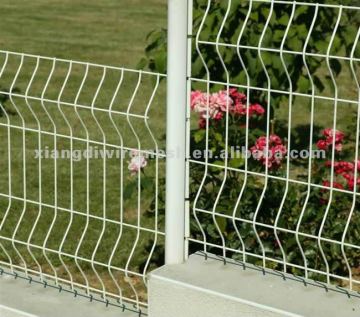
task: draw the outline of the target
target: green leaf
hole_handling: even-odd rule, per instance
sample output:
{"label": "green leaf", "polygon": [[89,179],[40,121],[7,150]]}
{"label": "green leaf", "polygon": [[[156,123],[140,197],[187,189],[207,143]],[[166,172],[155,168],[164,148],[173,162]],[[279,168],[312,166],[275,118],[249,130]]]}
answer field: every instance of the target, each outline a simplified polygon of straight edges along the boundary
{"label": "green leaf", "polygon": [[301,76],[298,81],[297,83],[298,89],[302,92],[307,92],[310,86],[310,82],[305,76]]}
{"label": "green leaf", "polygon": [[343,45],[342,39],[340,37],[336,36],[334,39],[333,44],[332,42],[331,50],[333,53],[334,54],[338,52],[341,48]]}
{"label": "green leaf", "polygon": [[319,53],[325,53],[327,51],[329,43],[327,41],[321,40],[319,40],[315,42],[315,47]]}
{"label": "green leaf", "polygon": [[229,161],[229,167],[236,168],[240,168],[244,166],[244,159],[242,158],[234,158]]}
{"label": "green leaf", "polygon": [[294,17],[295,15],[295,19],[296,19],[301,15],[305,13],[307,14],[309,9],[309,7],[304,5],[305,6],[297,6],[297,8]]}
{"label": "green leaf", "polygon": [[224,166],[224,161],[216,160],[218,161],[214,161],[213,164],[216,165],[220,166]]}
{"label": "green leaf", "polygon": [[223,141],[223,137],[221,133],[215,133],[214,136],[216,141],[221,142]]}
{"label": "green leaf", "polygon": [[221,232],[224,233],[226,232],[226,227],[227,221],[226,223],[226,218],[222,217],[216,217],[216,220]]}
{"label": "green leaf", "polygon": [[153,178],[151,177],[141,177],[141,184],[144,189],[146,189],[151,188],[154,184]]}
{"label": "green leaf", "polygon": [[202,129],[197,130],[194,134],[194,141],[197,143],[201,142],[204,138],[206,133],[206,130]]}
{"label": "green leaf", "polygon": [[267,19],[270,13],[270,8],[268,7],[264,7],[261,9],[261,13],[265,19]]}
{"label": "green leaf", "polygon": [[258,21],[259,17],[259,15],[258,11],[254,11],[250,14],[250,18],[255,21]]}
{"label": "green leaf", "polygon": [[133,195],[133,194],[137,189],[137,183],[135,182],[130,182],[132,183],[127,183],[127,185],[125,186],[123,194],[125,200],[126,199],[131,199]]}
{"label": "green leaf", "polygon": [[287,26],[289,22],[289,18],[288,14],[284,13],[286,14],[282,15],[280,19],[279,18],[277,22],[282,25]]}
{"label": "green leaf", "polygon": [[158,72],[163,73],[167,72],[166,71],[167,56],[166,52],[161,52],[157,54],[154,59],[155,65],[156,68]]}
{"label": "green leaf", "polygon": [[276,29],[273,34],[273,41],[277,42],[281,42],[284,36],[284,31],[282,30]]}
{"label": "green leaf", "polygon": [[288,43],[289,47],[293,50],[296,51],[300,51],[302,50],[302,46],[303,46],[302,42],[297,36],[292,38],[288,41]]}

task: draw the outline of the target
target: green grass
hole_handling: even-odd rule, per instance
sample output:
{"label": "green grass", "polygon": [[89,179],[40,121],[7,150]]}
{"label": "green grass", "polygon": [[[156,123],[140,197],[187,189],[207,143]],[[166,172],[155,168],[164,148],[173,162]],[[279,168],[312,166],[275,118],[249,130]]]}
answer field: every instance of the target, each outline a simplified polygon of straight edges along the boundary
{"label": "green grass", "polygon": [[103,1],[67,0],[54,0],[50,2],[43,0],[28,1],[14,0],[3,0],[2,5],[2,11],[0,23],[1,32],[0,41],[2,49],[65,58],[122,66],[134,67],[142,55],[145,44],[145,38],[148,32],[154,28],[166,26],[166,0],[107,0]]}
{"label": "green grass", "polygon": [[[22,214],[15,238],[26,242],[36,222],[37,224],[29,242],[42,247],[51,224],[52,228],[46,243],[47,248],[58,250],[67,228],[68,234],[62,249],[66,254],[75,254],[82,232],[86,232],[78,256],[94,260],[107,264],[120,232],[120,189],[120,160],[115,158],[106,160],[106,194],[104,198],[103,160],[89,160],[89,206],[87,206],[87,172],[86,159],[73,164],[73,198],[70,194],[70,159],[58,160],[56,171],[53,159],[44,159],[41,163],[42,182],[39,184],[39,162],[34,156],[34,151],[40,147],[54,149],[53,135],[41,134],[40,142],[38,132],[27,131],[25,135],[26,175],[26,193],[27,203],[17,199],[0,198],[1,220],[10,205],[9,212],[3,227],[2,236],[11,237]],[[2,1],[2,17],[0,21],[0,43],[2,50],[68,59],[107,65],[135,68],[143,53],[147,34],[151,29],[166,26],[166,0],[122,0],[100,1],[69,0],[53,1],[38,0],[32,1]],[[80,121],[86,122],[90,140],[104,142],[117,146],[121,144],[119,136],[107,112],[95,111],[93,115],[89,109],[79,109],[77,114],[74,107],[35,100],[16,97],[13,100],[18,110],[8,100],[6,107],[12,125],[22,126],[20,112],[27,128],[38,129],[38,124],[30,109],[36,114],[42,131],[54,132],[54,126],[45,110],[46,109],[54,122],[57,134],[76,137],[82,139],[86,138],[86,131]],[[24,198],[23,151],[22,130],[11,128],[11,162],[12,196]],[[127,169],[128,159],[124,160],[124,205],[123,222],[135,226],[138,220],[136,178]],[[164,147],[164,83],[161,83],[149,113],[149,125],[159,142],[160,149]],[[154,186],[155,160],[150,160],[142,178],[147,187],[141,190],[142,197],[140,209],[142,227],[154,229],[154,218],[143,216],[155,194]],[[107,70],[104,82],[94,104],[96,108],[108,109],[121,74],[120,70]],[[114,266],[125,268],[137,234],[135,229],[123,226],[122,237],[112,262]],[[126,112],[138,80],[138,74],[125,73],[122,86],[115,99],[113,111]],[[90,67],[87,78],[77,104],[90,107],[103,73],[103,68]],[[153,77],[144,75],[130,112],[143,115],[156,83]],[[45,273],[55,274],[44,255],[48,257],[59,277],[70,279],[57,254],[50,252],[43,253],[39,248],[29,247]],[[64,62],[57,62],[50,82],[44,96],[56,102],[70,65]],[[70,77],[61,97],[62,101],[73,103],[85,73],[85,66],[73,64]],[[51,61],[41,60],[28,92],[29,96],[40,97],[53,65]],[[155,237],[152,233],[142,231],[132,260],[128,266],[129,270],[137,272],[146,259],[149,251],[145,249]],[[0,180],[0,192],[8,194],[8,175],[7,128],[0,125],[0,137],[3,145],[0,150],[0,170],[4,172]],[[36,65],[36,58],[25,57],[20,74],[14,86],[21,94],[25,94]],[[114,114],[113,118],[124,140],[124,146],[137,148],[137,140],[126,117]],[[129,284],[123,273],[113,270],[117,282],[125,291],[124,295],[135,300],[135,294],[128,286],[132,283],[143,300],[145,296],[143,282],[135,276]],[[142,118],[130,118],[143,148],[150,150],[156,148]],[[20,57],[11,55],[0,82],[1,90],[9,89],[21,61]],[[104,281],[107,292],[119,293],[105,266],[94,265]],[[102,288],[88,261],[79,260],[79,264],[86,274],[91,287]],[[74,281],[84,285],[85,281],[71,257],[63,256],[62,259],[70,269]],[[16,243],[16,246],[30,269],[37,271],[38,267],[25,245]],[[8,250],[15,264],[24,265],[9,242],[3,239],[3,246]],[[69,138],[56,137],[57,149],[69,150],[71,145]],[[105,212],[108,221],[97,252],[93,254],[97,242],[101,236],[104,224],[101,218]],[[74,140],[73,149],[86,150],[86,142]],[[43,208],[34,202],[39,202],[40,184]],[[6,54],[0,54],[0,64],[4,63]],[[70,215],[69,208],[83,214]],[[91,216],[87,225],[85,215],[88,210]],[[163,162],[160,162],[159,173],[163,175]],[[6,116],[1,116],[0,123],[7,123]],[[1,252],[1,260],[8,261],[7,257]],[[55,185],[58,190],[55,198]]]}

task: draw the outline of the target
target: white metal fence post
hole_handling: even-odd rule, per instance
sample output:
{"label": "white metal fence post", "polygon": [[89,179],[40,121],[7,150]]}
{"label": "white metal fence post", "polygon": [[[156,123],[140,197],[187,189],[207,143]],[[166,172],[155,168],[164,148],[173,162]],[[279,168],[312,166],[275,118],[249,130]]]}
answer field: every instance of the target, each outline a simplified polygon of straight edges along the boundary
{"label": "white metal fence post", "polygon": [[186,126],[186,107],[187,95],[186,86],[187,64],[187,0],[168,0],[168,55],[167,68],[168,72],[167,89],[167,140],[166,145],[167,149],[166,180],[166,227],[165,260],[166,264],[174,264],[183,262],[184,258],[184,241],[185,219],[184,215],[185,207],[185,174]]}

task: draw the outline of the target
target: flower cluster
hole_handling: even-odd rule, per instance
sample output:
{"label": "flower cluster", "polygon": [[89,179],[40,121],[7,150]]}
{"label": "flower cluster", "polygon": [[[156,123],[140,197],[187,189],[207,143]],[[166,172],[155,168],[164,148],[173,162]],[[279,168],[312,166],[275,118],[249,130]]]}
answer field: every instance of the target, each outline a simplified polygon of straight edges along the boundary
{"label": "flower cluster", "polygon": [[[262,162],[263,165],[266,165],[266,161],[269,168],[272,168],[276,169],[280,166],[282,161],[287,153],[287,150],[283,143],[282,139],[278,136],[274,134],[270,135],[268,141],[265,135],[258,138],[255,145],[249,149],[256,160]],[[268,152],[267,149],[267,142],[268,144]]]}
{"label": "flower cluster", "polygon": [[227,111],[231,114],[238,116],[244,116],[248,113],[249,116],[260,116],[264,114],[265,110],[259,103],[252,104],[247,107],[247,96],[234,88],[227,90],[221,90],[215,93],[207,94],[198,90],[192,91],[190,105],[192,110],[199,113],[199,127],[203,129],[206,125],[206,121],[207,117],[213,120],[218,121],[222,119]]}
{"label": "flower cluster", "polygon": [[328,128],[322,131],[324,132],[322,133],[324,138],[319,140],[317,144],[318,149],[323,150],[327,150],[332,146],[334,142],[334,137],[335,139],[335,150],[339,153],[342,149],[343,144],[342,144],[344,137],[344,133],[340,131],[331,129],[332,128]]}
{"label": "flower cluster", "polygon": [[132,157],[129,163],[128,168],[131,172],[132,176],[133,175],[141,171],[141,169],[145,168],[147,166],[147,162],[146,158],[139,152],[134,150],[130,153]]}
{"label": "flower cluster", "polygon": [[[359,173],[360,171],[360,160],[356,163],[349,162],[345,161],[341,161],[335,162],[332,165],[331,161],[326,161],[325,166],[330,168],[333,166],[334,170],[334,173],[338,176],[342,177],[346,182],[347,187],[349,190],[353,190],[355,183],[360,186],[360,179],[355,180],[355,170],[356,168]],[[333,187],[337,188],[344,189],[344,187],[341,183],[333,182]],[[323,185],[329,187],[331,182],[325,181],[324,180]]]}
{"label": "flower cluster", "polygon": [[[360,185],[360,179],[355,180],[355,168],[360,173],[360,161],[355,162],[343,161],[325,161],[325,167],[329,168],[333,168],[336,178],[336,182],[334,179],[332,186],[334,188],[341,189],[345,189],[353,190],[355,184]],[[342,151],[345,134],[342,132],[328,128],[322,131],[324,138],[317,142],[317,147],[322,150],[328,150],[333,144],[335,141],[335,150],[338,152]],[[327,180],[323,180],[323,186],[329,187],[331,186],[331,182]],[[345,180],[346,185],[343,184]]]}

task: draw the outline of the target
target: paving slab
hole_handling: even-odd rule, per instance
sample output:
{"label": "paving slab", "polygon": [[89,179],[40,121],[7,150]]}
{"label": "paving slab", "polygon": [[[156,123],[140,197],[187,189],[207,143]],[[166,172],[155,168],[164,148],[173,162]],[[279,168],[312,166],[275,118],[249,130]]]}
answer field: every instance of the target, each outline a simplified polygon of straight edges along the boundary
{"label": "paving slab", "polygon": [[3,274],[0,278],[0,317],[63,317],[65,316],[74,317],[137,317],[138,313],[127,311],[123,312],[121,308],[109,305],[108,307],[103,303],[95,301],[90,302],[87,298],[79,296],[75,297],[70,293],[66,292],[62,292],[50,287],[45,288],[41,285],[37,283],[29,283],[25,280],[20,278],[16,279],[10,275]]}

